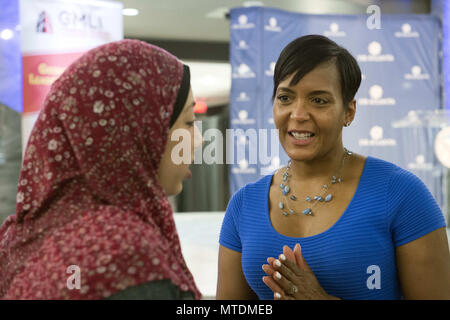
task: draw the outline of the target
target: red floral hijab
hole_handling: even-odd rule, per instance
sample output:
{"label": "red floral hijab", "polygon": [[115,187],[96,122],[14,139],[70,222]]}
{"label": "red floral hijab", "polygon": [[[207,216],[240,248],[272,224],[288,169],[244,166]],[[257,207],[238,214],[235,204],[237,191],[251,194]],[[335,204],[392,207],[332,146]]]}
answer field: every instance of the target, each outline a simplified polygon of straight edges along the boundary
{"label": "red floral hijab", "polygon": [[[122,40],[92,49],[71,65],[53,85],[31,134],[25,154],[18,186],[16,215],[8,217],[0,229],[0,298],[13,299],[100,299],[129,287],[154,280],[169,279],[183,291],[192,291],[198,300],[201,296],[183,258],[170,204],[157,179],[157,171],[168,136],[170,118],[182,78],[183,66],[179,60],[162,49],[137,40]],[[68,282],[73,264],[79,268],[81,289],[69,289]]]}

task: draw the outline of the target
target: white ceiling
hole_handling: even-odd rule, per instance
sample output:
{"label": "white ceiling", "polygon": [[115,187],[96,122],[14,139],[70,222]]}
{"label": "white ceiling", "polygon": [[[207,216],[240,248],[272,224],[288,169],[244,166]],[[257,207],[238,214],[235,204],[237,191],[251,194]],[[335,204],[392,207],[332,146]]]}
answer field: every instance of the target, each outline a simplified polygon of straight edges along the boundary
{"label": "white ceiling", "polygon": [[[139,10],[139,15],[130,17],[124,15],[124,33],[125,37],[152,39],[195,41],[208,41],[229,42],[229,22],[224,18],[209,18],[207,14],[223,12],[230,8],[244,6],[245,0],[121,0],[125,8],[135,8]],[[332,13],[351,14],[366,13],[367,5],[375,1],[363,0],[259,0],[264,6],[277,8],[294,12],[309,13]]]}

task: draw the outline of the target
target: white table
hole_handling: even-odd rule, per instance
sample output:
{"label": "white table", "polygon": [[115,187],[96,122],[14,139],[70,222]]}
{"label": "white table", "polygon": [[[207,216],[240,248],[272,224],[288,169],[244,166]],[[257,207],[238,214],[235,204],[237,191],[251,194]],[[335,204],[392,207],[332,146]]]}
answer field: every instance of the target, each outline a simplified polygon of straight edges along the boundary
{"label": "white table", "polygon": [[218,267],[218,258],[219,238],[224,212],[188,212],[184,213],[175,213],[174,217],[180,239],[182,251],[187,264],[204,299],[215,299]]}

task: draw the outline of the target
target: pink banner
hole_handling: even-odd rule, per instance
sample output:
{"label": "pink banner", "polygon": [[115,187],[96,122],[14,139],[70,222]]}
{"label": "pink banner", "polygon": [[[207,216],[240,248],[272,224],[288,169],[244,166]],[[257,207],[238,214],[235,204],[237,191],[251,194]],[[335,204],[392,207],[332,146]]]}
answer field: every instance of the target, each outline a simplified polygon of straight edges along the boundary
{"label": "pink banner", "polygon": [[35,112],[40,110],[46,96],[50,89],[53,82],[64,72],[65,68],[82,55],[83,51],[78,53],[67,53],[23,56],[23,91],[24,113],[31,112]]}

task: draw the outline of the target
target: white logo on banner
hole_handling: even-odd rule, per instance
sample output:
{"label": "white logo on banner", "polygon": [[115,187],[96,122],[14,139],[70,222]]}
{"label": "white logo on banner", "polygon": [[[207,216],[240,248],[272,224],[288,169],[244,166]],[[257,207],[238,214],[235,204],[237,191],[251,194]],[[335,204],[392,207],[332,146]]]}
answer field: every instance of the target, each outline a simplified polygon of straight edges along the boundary
{"label": "white logo on banner", "polygon": [[232,167],[232,173],[237,174],[256,174],[256,168],[249,168],[248,166],[249,164],[247,160],[245,159],[243,159],[238,162],[239,168],[234,167],[233,169]]}
{"label": "white logo on banner", "polygon": [[239,119],[242,121],[246,120],[248,116],[248,112],[244,110],[241,110],[238,115]]}
{"label": "white logo on banner", "polygon": [[344,37],[346,36],[346,32],[342,31],[339,31],[339,25],[336,23],[331,23],[329,27],[329,30],[324,31],[324,33],[323,34],[328,37]]}
{"label": "white logo on banner", "polygon": [[383,128],[379,126],[374,126],[370,131],[370,135],[373,140],[381,140],[383,136]]}
{"label": "white logo on banner", "polygon": [[359,98],[358,100],[358,104],[363,105],[373,105],[377,106],[388,105],[393,105],[397,104],[395,99],[390,97],[384,98],[383,97],[383,88],[379,85],[374,85],[369,88],[369,94],[370,98]]}
{"label": "white logo on banner", "polygon": [[232,76],[234,78],[254,78],[256,77],[255,73],[251,70],[249,66],[245,64],[241,64],[237,67],[235,67],[235,71]]}
{"label": "white logo on banner", "polygon": [[248,112],[245,110],[241,110],[238,114],[239,119],[233,119],[232,122],[234,124],[244,124],[246,125],[251,124],[255,124],[257,120],[253,119],[248,119]]}
{"label": "white logo on banner", "polygon": [[[104,22],[102,16],[96,14],[96,12],[91,12],[81,7],[77,8],[74,7],[61,10],[56,13],[53,7],[51,14],[46,10],[41,11],[38,16],[35,30],[39,33],[60,33],[63,27],[64,31],[71,30],[82,30],[92,32],[98,31],[99,32],[103,32]],[[57,19],[53,19],[52,15],[57,17]],[[53,21],[55,22],[55,26],[53,25]],[[77,35],[81,37],[81,34]]]}
{"label": "white logo on banner", "polygon": [[411,73],[407,74],[404,75],[404,78],[408,80],[428,80],[430,77],[430,75],[426,73],[422,73],[421,67],[417,65],[416,65],[411,68]]}
{"label": "white logo on banner", "polygon": [[236,101],[241,102],[245,102],[250,101],[250,99],[246,92],[240,92],[240,94],[236,99]]}
{"label": "white logo on banner", "polygon": [[371,98],[372,99],[377,100],[381,99],[383,94],[383,90],[381,86],[377,85],[373,85],[369,90],[369,94]]}
{"label": "white logo on banner", "polygon": [[370,135],[371,139],[359,139],[359,146],[396,146],[397,144],[396,140],[394,139],[383,139],[383,128],[380,126],[373,126],[370,131]]}
{"label": "white logo on banner", "polygon": [[275,74],[274,73],[276,62],[271,62],[268,70],[265,70],[265,74],[268,76],[272,76],[271,77]]}
{"label": "white logo on banner", "polygon": [[426,162],[425,161],[425,156],[421,154],[420,154],[416,156],[415,162],[408,163],[407,167],[412,170],[429,171],[430,171],[434,168],[433,167],[432,163]]}
{"label": "white logo on banner", "polygon": [[247,50],[249,48],[245,40],[240,40],[239,42],[238,49],[243,50]]}
{"label": "white logo on banner", "polygon": [[277,24],[277,19],[275,17],[271,17],[268,22],[269,24],[264,26],[264,29],[268,31],[276,32],[280,32],[283,30]]}
{"label": "white logo on banner", "polygon": [[270,166],[264,167],[260,169],[260,174],[263,175],[267,175],[272,173],[280,168],[280,162],[281,162],[279,157],[275,156],[271,161]]}
{"label": "white logo on banner", "polygon": [[357,60],[363,62],[391,62],[395,60],[393,55],[391,54],[381,54],[382,50],[382,47],[380,43],[376,41],[372,41],[368,46],[368,51],[369,55],[363,54],[361,54],[357,55]]}
{"label": "white logo on banner", "polygon": [[411,25],[407,23],[406,23],[401,26],[401,30],[400,32],[396,32],[394,33],[395,37],[400,38],[416,38],[420,36],[418,32],[414,31],[411,31],[412,29]]}
{"label": "white logo on banner", "polygon": [[253,23],[249,23],[248,21],[248,17],[245,15],[240,15],[238,18],[238,24],[234,24],[230,27],[233,29],[250,29],[255,27],[255,24]]}

